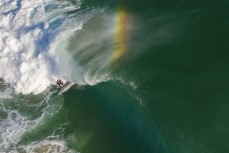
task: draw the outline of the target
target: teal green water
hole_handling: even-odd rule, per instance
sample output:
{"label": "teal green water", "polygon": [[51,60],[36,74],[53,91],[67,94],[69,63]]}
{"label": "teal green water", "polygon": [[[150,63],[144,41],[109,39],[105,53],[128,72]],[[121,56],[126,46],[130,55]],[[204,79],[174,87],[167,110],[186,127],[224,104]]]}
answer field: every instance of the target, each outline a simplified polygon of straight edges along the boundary
{"label": "teal green water", "polygon": [[[106,7],[105,11],[102,11],[91,18],[84,26],[82,30],[78,31],[71,39],[68,49],[78,63],[95,72],[102,64],[96,60],[93,67],[87,63],[99,56],[103,57],[111,42],[100,40],[102,32],[111,29],[111,19],[119,7],[124,8],[131,20],[131,29],[126,34],[128,38],[128,49],[121,59],[107,69],[99,71],[109,71],[111,79],[92,86],[73,87],[62,96],[58,96],[54,92],[48,102],[42,102],[39,106],[33,104],[38,104],[44,98],[42,94],[35,96],[25,96],[21,95],[17,97],[19,104],[7,103],[7,107],[20,107],[20,111],[32,119],[41,116],[41,111],[49,113],[41,125],[32,130],[28,130],[22,137],[19,144],[29,144],[35,141],[42,140],[51,135],[58,135],[60,139],[65,141],[68,148],[84,153],[229,153],[229,124],[228,120],[229,110],[229,79],[228,62],[229,38],[229,1],[203,1],[187,0],[157,1],[137,0],[133,1],[121,0],[116,1],[96,0],[84,0],[79,12],[93,8]],[[80,45],[93,40],[92,44],[84,50],[84,54],[94,52],[85,58],[82,54],[76,53]],[[0,110],[1,119],[6,118],[5,112]],[[25,99],[27,103],[21,104],[20,99]],[[53,106],[45,110],[47,105]],[[57,113],[52,116],[53,111]],[[101,50],[95,53],[96,49]]]}
{"label": "teal green water", "polygon": [[[228,10],[229,6],[228,1],[207,1],[203,2],[195,1],[157,1],[153,2],[145,1],[136,1],[132,2],[126,1],[116,1],[114,5],[121,5],[131,14],[137,18],[138,24],[135,25],[131,34],[129,49],[126,56],[121,61],[113,70],[113,75],[122,77],[127,81],[134,81],[137,86],[136,90],[129,88],[122,84],[111,81],[99,84],[94,87],[87,87],[82,91],[71,90],[65,96],[65,106],[69,111],[70,126],[66,130],[66,134],[73,133],[78,136],[80,141],[76,144],[81,152],[155,152],[160,153],[170,152],[179,153],[190,152],[194,153],[203,152],[225,153],[229,151],[228,144],[229,125],[227,120],[229,104],[228,103],[228,65],[228,39],[229,33],[227,20],[229,16]],[[141,98],[141,103],[133,97]]]}

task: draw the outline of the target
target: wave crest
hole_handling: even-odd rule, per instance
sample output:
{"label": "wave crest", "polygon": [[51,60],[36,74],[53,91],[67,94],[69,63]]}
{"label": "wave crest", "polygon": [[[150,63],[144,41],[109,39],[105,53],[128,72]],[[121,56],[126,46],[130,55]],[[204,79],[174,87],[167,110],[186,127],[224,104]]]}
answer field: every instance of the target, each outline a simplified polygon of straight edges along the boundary
{"label": "wave crest", "polygon": [[79,10],[81,2],[80,1],[74,2],[74,5],[67,1],[39,0],[41,1],[19,0],[3,0],[0,4],[0,63],[1,67],[0,72],[0,78],[3,78],[5,82],[10,84],[16,91],[25,94],[31,93],[36,94],[43,92],[46,88],[55,82],[57,78],[74,81],[73,77],[79,78],[77,83],[85,84],[88,81],[85,81],[84,76],[81,76],[84,71],[71,57],[63,46],[67,45],[67,39],[76,31],[82,29],[83,24],[90,18],[95,11],[92,11],[88,13],[83,12],[83,17],[79,12],[79,16],[70,13]]}

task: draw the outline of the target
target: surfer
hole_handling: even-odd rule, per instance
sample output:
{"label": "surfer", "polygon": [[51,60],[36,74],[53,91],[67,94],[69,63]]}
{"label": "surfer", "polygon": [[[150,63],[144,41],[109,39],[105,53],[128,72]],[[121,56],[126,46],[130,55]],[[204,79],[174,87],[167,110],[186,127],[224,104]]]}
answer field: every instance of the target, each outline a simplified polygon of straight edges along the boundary
{"label": "surfer", "polygon": [[63,87],[64,86],[64,82],[62,80],[58,79],[56,82],[59,88]]}
{"label": "surfer", "polygon": [[64,92],[68,91],[73,84],[70,84],[70,81],[66,81],[65,84],[62,80],[58,79],[56,82],[57,84],[57,88],[59,93],[57,94],[60,95],[64,93]]}

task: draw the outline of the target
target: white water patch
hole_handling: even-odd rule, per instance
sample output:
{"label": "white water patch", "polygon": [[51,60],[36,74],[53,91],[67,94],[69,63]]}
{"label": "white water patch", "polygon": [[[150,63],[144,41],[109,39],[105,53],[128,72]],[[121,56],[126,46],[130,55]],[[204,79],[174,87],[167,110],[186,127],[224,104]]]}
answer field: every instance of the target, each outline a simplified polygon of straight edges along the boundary
{"label": "white water patch", "polygon": [[[82,28],[84,22],[91,17],[94,12],[87,14],[78,18],[72,15],[66,13],[71,11],[75,11],[80,8],[81,1],[77,1],[74,5],[67,1],[45,0],[1,0],[0,5],[0,78],[3,78],[5,82],[10,84],[16,91],[25,94],[33,93],[36,94],[40,93],[53,83],[54,85],[57,78],[68,79],[74,78],[76,73],[80,76],[82,81],[76,80],[80,83],[85,83],[82,75],[83,71],[77,64],[72,62],[71,57],[65,53],[63,58],[57,55],[58,46],[62,41],[66,41],[73,33],[73,32]],[[70,72],[73,74],[68,74]]]}
{"label": "white water patch", "polygon": [[[32,103],[32,104],[26,104],[26,97],[22,98],[16,97],[12,95],[6,99],[0,99],[0,152],[17,152],[18,149],[22,148],[25,150],[29,150],[29,148],[36,147],[37,145],[34,146],[34,143],[25,145],[22,146],[18,144],[21,140],[22,136],[29,131],[41,126],[44,121],[49,118],[53,118],[61,109],[64,100],[60,97],[56,97],[52,101],[52,96],[54,92],[49,92],[43,94],[41,98],[39,98],[43,100],[36,102],[33,105],[33,100],[29,100],[29,103]],[[64,123],[64,124],[59,126],[53,133],[51,137],[55,137],[60,136],[57,134],[63,134],[64,128],[68,123]],[[65,143],[61,143],[59,150],[66,150]],[[52,145],[56,145],[56,142],[52,143],[54,139],[48,144]],[[29,110],[29,114],[24,112]],[[54,151],[55,151],[55,147],[51,147]],[[26,152],[31,152],[30,150]]]}
{"label": "white water patch", "polygon": [[5,110],[3,111],[7,112],[7,118],[3,120],[0,127],[1,133],[1,150],[5,150],[5,151],[9,149],[12,145],[17,144],[17,143],[20,139],[21,134],[22,134],[27,130],[30,128],[32,128],[37,121],[36,120],[31,122],[31,121],[26,120],[26,118],[21,115],[18,111],[14,110],[8,111],[8,112]]}
{"label": "white water patch", "polygon": [[23,151],[26,151],[28,153],[38,153],[36,152],[49,153],[77,153],[76,151],[72,149],[68,149],[66,146],[65,141],[57,140],[53,139],[55,140],[46,140],[39,142],[34,142],[31,144],[27,146],[21,146],[22,149],[23,147]]}
{"label": "white water patch", "polygon": [[4,99],[8,99],[13,98],[12,96],[13,90],[14,89],[10,88],[8,84],[5,84],[3,80],[0,80],[0,104],[3,100],[4,102]]}

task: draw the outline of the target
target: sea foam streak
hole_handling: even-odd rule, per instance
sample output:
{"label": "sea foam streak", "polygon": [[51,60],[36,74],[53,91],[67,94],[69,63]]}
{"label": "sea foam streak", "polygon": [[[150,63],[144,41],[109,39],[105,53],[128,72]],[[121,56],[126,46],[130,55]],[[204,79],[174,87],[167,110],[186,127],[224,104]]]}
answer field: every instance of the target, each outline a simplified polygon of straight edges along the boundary
{"label": "sea foam streak", "polygon": [[[46,120],[50,119],[55,117],[62,107],[63,101],[62,97],[52,96],[54,92],[49,92],[47,93],[43,93],[39,99],[40,100],[28,100],[30,97],[27,96],[19,97],[11,93],[11,96],[4,98],[0,97],[0,114],[1,112],[0,121],[0,152],[19,152],[19,150],[27,152],[35,152],[47,150],[51,150],[53,152],[75,152],[67,148],[65,142],[59,138],[59,135],[64,133],[62,132],[56,133],[56,131],[64,131],[60,129],[63,128],[68,124],[65,120],[64,123],[59,123],[58,129],[54,129],[53,133],[49,136],[44,139],[27,144],[20,145],[20,141],[22,140],[22,136],[29,132],[35,129],[38,128],[44,124]],[[32,113],[27,114],[26,115],[25,110]],[[2,93],[0,91],[0,96]],[[51,128],[51,126],[48,127]]]}
{"label": "sea foam streak", "polygon": [[68,53],[64,53],[66,48],[61,46],[67,46],[67,39],[71,36],[74,31],[81,29],[83,24],[93,13],[83,13],[87,15],[80,18],[78,18],[66,12],[75,11],[80,8],[80,1],[78,1],[73,5],[67,1],[39,0],[1,0],[0,5],[0,63],[1,67],[0,72],[0,78],[3,78],[5,82],[10,84],[14,88],[16,92],[20,92],[24,94],[32,93],[37,94],[45,90],[49,86],[55,82],[57,78],[74,81],[75,81],[74,77],[79,78],[77,83],[87,84],[86,83],[83,76],[81,76],[84,72],[70,56]]}

